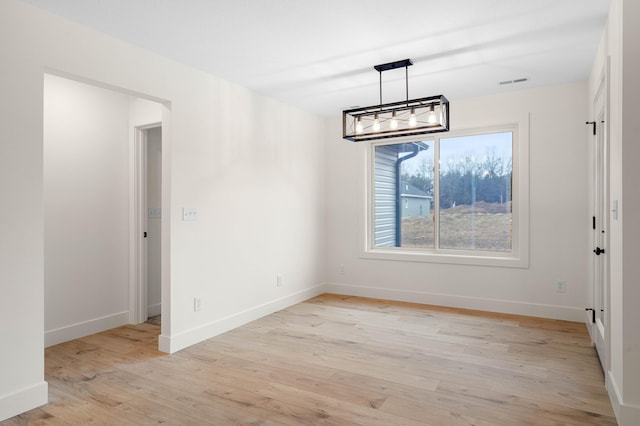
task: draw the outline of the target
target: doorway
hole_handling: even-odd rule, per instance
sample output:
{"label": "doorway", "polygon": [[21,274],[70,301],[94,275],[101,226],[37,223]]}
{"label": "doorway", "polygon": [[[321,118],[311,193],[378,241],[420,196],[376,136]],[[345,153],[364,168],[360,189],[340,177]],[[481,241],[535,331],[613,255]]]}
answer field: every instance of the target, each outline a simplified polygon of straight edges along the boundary
{"label": "doorway", "polygon": [[[149,139],[160,139],[155,145],[160,151],[167,141],[162,135],[160,125],[167,126],[171,104],[148,99],[116,88],[50,74],[43,74],[43,155],[44,242],[45,258],[44,276],[45,346],[50,346],[130,323],[145,322],[134,318],[133,312],[137,310],[132,293],[136,293],[134,235],[137,208],[134,184],[136,128],[144,123],[156,123],[142,127],[149,130]],[[158,287],[148,286],[151,295],[144,295],[145,316],[150,309],[152,314],[160,310],[159,294],[164,294],[167,307],[169,300],[169,281],[165,271],[164,292],[159,290],[160,280],[154,280]],[[160,183],[160,173],[168,171],[167,158],[156,153],[157,160],[166,162],[154,175]],[[162,223],[164,236],[170,235],[166,214],[154,221]],[[164,264],[168,264],[169,252],[168,241],[163,241]],[[162,203],[168,203],[168,194],[162,197]],[[160,266],[150,266],[159,274]],[[170,315],[165,307],[165,320]],[[153,236],[159,238],[159,233],[155,231]]]}
{"label": "doorway", "polygon": [[162,216],[162,129],[160,122],[135,127],[135,151],[134,158],[135,166],[134,193],[135,217],[134,244],[136,255],[134,260],[135,278],[133,285],[132,303],[133,309],[133,322],[140,323],[148,321],[159,325],[161,321],[161,297],[162,293],[161,266]]}
{"label": "doorway", "polygon": [[147,321],[159,324],[161,317],[161,222],[162,212],[161,208],[162,192],[162,126],[146,129],[147,153],[146,157],[147,165],[146,195],[147,217],[147,235],[146,239],[147,247]]}
{"label": "doorway", "polygon": [[[607,372],[608,358],[607,346],[609,317],[609,258],[608,254],[609,230],[609,146],[607,122],[608,102],[608,65],[603,71],[599,86],[594,101],[595,121],[594,125],[595,137],[593,170],[594,176],[593,198],[594,202],[593,233],[592,238],[594,258],[593,265],[593,298],[592,335],[603,371]],[[617,213],[617,207],[613,207],[614,220]]]}

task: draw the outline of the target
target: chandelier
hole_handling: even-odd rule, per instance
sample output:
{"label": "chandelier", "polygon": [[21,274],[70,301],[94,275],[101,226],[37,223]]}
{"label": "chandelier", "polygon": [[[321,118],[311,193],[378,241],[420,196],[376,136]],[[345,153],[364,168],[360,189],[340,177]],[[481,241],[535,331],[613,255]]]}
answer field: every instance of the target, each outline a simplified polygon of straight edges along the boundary
{"label": "chandelier", "polygon": [[[380,105],[343,110],[343,138],[355,142],[404,136],[408,136],[449,131],[449,101],[442,95],[410,100],[408,98],[408,67],[414,63],[408,59],[373,66],[379,72],[380,88]],[[405,67],[406,101],[382,104],[382,72],[399,68]]]}

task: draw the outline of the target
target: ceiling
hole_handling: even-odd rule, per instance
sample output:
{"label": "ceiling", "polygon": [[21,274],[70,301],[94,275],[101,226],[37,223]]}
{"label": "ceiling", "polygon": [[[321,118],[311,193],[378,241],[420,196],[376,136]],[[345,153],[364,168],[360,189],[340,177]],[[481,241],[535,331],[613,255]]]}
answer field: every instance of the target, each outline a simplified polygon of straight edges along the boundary
{"label": "ceiling", "polygon": [[[415,63],[409,69],[409,99],[443,94],[451,100],[583,80],[588,77],[610,6],[610,0],[307,0],[22,0],[44,9],[151,51],[242,85],[313,113],[334,117],[347,107],[379,104],[379,76],[373,65],[409,58]],[[405,99],[405,73],[403,68],[382,73],[384,103]],[[527,82],[502,85],[498,82],[527,78]]]}

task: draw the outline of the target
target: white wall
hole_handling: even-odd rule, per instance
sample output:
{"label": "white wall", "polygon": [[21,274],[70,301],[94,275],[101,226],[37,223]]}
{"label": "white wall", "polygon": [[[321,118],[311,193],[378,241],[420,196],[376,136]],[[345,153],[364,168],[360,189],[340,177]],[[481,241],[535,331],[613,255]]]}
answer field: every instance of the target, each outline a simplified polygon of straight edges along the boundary
{"label": "white wall", "polygon": [[[0,62],[0,116],[2,120],[0,127],[0,198],[2,202],[0,215],[0,420],[29,409],[47,401],[47,385],[44,379],[44,353],[43,349],[44,299],[43,279],[44,273],[43,240],[42,99],[43,82],[41,69],[28,65],[29,60],[21,56],[22,46],[13,39],[14,31],[18,24],[3,2],[0,6],[0,51],[4,58]],[[27,80],[29,84],[15,84]]]}
{"label": "white wall", "polygon": [[[161,344],[165,350],[175,351],[237,325],[321,292],[325,268],[324,153],[326,142],[324,120],[238,86],[81,27],[14,0],[0,1],[0,90],[0,112],[4,120],[0,130],[0,198],[12,209],[0,209],[2,279],[0,319],[2,346],[0,368],[0,420],[45,402],[46,384],[43,380],[44,315],[43,200],[43,75],[47,71],[76,77],[166,103],[163,112],[163,217],[163,313],[169,313],[163,320]],[[192,223],[180,221],[182,207],[198,208],[199,220]],[[193,312],[193,297],[203,298],[202,312]],[[283,274],[283,287],[276,287],[276,275]]]}
{"label": "white wall", "polygon": [[[559,86],[456,101],[451,103],[451,129],[463,129],[489,122],[512,123],[511,117],[530,114],[530,265],[527,269],[393,261],[359,258],[361,243],[358,230],[362,221],[359,204],[365,191],[359,184],[358,167],[360,145],[342,140],[338,120],[331,125],[332,138],[327,148],[327,191],[329,251],[327,260],[330,284],[329,289],[338,292],[419,302],[583,321],[586,298],[588,212],[587,207],[587,160],[585,116],[587,112],[587,83],[581,82]],[[567,280],[567,293],[556,294],[556,280]],[[344,275],[339,272],[339,265],[344,265]]]}
{"label": "white wall", "polygon": [[640,5],[637,1],[623,0],[623,64],[622,119],[623,123],[622,138],[622,174],[623,256],[623,283],[622,316],[623,336],[622,348],[624,355],[623,363],[624,389],[624,403],[629,407],[621,418],[637,422],[640,417],[640,328],[640,310],[637,305],[640,300],[640,264],[637,257],[640,252],[640,190],[640,173],[637,168],[640,157],[640,83],[640,29],[637,24],[640,20]]}
{"label": "white wall", "polygon": [[45,75],[44,92],[44,211],[45,235],[45,345],[51,345],[127,323],[129,307],[129,190],[128,167],[129,159],[128,134],[130,96],[51,75]]}
{"label": "white wall", "polygon": [[640,215],[640,194],[637,183],[640,179],[637,161],[640,156],[638,137],[640,133],[640,84],[637,77],[640,73],[640,32],[636,24],[640,18],[640,5],[637,1],[623,0],[613,0],[608,21],[592,70],[590,80],[590,101],[595,96],[600,74],[609,56],[610,64],[610,117],[608,125],[610,141],[610,202],[617,200],[619,204],[619,215],[617,220],[612,216],[610,230],[610,247],[606,248],[610,261],[610,285],[607,338],[609,358],[606,374],[607,386],[618,421],[621,426],[636,425],[640,414],[640,310],[636,307],[640,296],[640,265],[637,258],[640,251],[640,226],[637,219]]}

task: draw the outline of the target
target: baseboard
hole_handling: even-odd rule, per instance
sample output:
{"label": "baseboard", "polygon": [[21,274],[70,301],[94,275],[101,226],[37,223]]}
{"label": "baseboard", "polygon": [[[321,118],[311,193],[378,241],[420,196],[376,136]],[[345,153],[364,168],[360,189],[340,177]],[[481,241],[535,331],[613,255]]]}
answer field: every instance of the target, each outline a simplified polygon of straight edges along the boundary
{"label": "baseboard", "polygon": [[104,331],[109,329],[121,326],[129,323],[129,311],[118,313],[82,322],[51,330],[45,331],[45,347],[51,346],[68,341]]}
{"label": "baseboard", "polygon": [[616,418],[620,426],[623,423],[620,420],[620,416],[622,401],[621,395],[619,389],[615,380],[612,376],[610,371],[607,371],[605,379],[606,388],[608,392],[611,404],[615,414]]}
{"label": "baseboard", "polygon": [[615,415],[619,426],[636,426],[640,417],[640,406],[628,404],[625,404],[621,396],[620,390],[614,378],[609,371],[606,375],[606,385]]}
{"label": "baseboard", "polygon": [[505,300],[452,295],[382,288],[336,284],[326,284],[325,288],[326,292],[331,293],[399,301],[478,310],[538,317],[579,322],[584,322],[584,308],[578,308],[562,306],[536,304]]}
{"label": "baseboard", "polygon": [[[172,353],[171,350],[171,338],[172,337],[161,334],[158,338],[158,350],[161,352],[168,353]],[[173,351],[176,353],[177,349]]]}
{"label": "baseboard", "polygon": [[161,303],[156,303],[158,304],[149,305],[147,309],[147,316],[150,317],[161,315]]}
{"label": "baseboard", "polygon": [[159,340],[159,350],[165,352],[174,353],[180,350],[238,327],[272,313],[304,301],[319,295],[325,293],[325,285],[319,285],[314,287],[285,296],[254,307],[229,316],[171,336],[160,335]]}
{"label": "baseboard", "polygon": [[47,404],[48,400],[48,384],[44,381],[42,381],[19,391],[6,395],[0,396],[0,422],[40,406]]}

